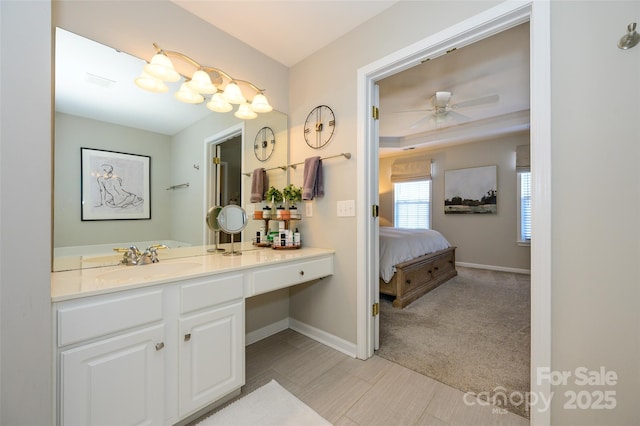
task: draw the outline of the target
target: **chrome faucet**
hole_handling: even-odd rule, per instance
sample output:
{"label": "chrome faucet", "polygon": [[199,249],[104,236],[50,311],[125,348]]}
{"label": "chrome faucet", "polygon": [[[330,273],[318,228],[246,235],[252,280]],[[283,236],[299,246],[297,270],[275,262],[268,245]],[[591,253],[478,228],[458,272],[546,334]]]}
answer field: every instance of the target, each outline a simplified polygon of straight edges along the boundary
{"label": "chrome faucet", "polygon": [[113,248],[114,251],[123,253],[123,257],[120,264],[127,265],[142,265],[159,262],[157,250],[160,249],[165,249],[170,248],[163,244],[156,244],[148,247],[144,252],[140,252],[136,245],[132,245],[128,248]]}

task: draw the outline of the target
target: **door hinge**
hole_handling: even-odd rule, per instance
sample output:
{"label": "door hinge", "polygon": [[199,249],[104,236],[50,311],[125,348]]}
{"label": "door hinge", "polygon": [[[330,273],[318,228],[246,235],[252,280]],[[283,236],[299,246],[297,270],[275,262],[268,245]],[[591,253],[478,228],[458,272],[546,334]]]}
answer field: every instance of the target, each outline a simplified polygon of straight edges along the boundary
{"label": "door hinge", "polygon": [[379,315],[379,303],[377,302],[372,305],[372,316],[376,316]]}
{"label": "door hinge", "polygon": [[379,109],[376,105],[372,106],[372,116],[374,120],[379,120]]}
{"label": "door hinge", "polygon": [[219,165],[221,161],[219,157],[213,157],[212,161],[214,165]]}
{"label": "door hinge", "polygon": [[377,205],[372,205],[372,216],[375,218],[379,217],[379,206]]}

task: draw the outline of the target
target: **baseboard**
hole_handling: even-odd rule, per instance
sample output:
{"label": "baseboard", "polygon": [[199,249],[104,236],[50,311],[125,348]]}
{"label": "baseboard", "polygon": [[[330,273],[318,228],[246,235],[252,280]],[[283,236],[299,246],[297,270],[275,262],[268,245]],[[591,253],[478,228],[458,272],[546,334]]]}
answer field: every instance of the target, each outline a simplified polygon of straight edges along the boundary
{"label": "baseboard", "polygon": [[351,357],[356,358],[356,344],[347,341],[334,335],[291,318],[289,318],[289,328],[323,344],[341,352]]}
{"label": "baseboard", "polygon": [[323,344],[354,358],[356,358],[356,345],[329,333],[291,318],[284,319],[245,334],[245,345],[249,345],[285,330],[289,328]]}
{"label": "baseboard", "polygon": [[464,262],[456,262],[456,266],[466,267],[478,269],[490,270],[495,271],[517,273],[530,275],[531,271],[528,269],[513,268],[507,267],[488,265],[477,264]]}
{"label": "baseboard", "polygon": [[245,336],[245,345],[249,345],[256,342],[287,329],[290,327],[290,320],[288,317],[278,321],[261,328],[248,333]]}

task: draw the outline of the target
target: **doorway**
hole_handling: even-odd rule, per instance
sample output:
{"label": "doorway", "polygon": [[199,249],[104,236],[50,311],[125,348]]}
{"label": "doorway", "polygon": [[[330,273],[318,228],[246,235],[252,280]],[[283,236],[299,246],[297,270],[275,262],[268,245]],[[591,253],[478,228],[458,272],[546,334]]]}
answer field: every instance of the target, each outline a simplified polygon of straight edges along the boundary
{"label": "doorway", "polygon": [[[207,169],[205,173],[204,200],[206,200],[205,211],[214,206],[223,207],[230,204],[242,205],[242,163],[243,127],[234,126],[234,127],[205,139],[205,162]],[[231,236],[222,232],[216,237],[214,232],[206,227],[205,245],[215,244],[215,239],[218,238],[218,243],[226,243],[231,242]],[[242,241],[242,232],[239,237],[235,236],[234,241]]]}
{"label": "doorway", "polygon": [[[357,331],[357,357],[366,359],[372,356],[377,338],[377,318],[371,314],[372,306],[379,302],[378,285],[378,225],[375,215],[368,214],[379,202],[377,190],[378,174],[378,153],[377,122],[371,112],[375,104],[376,90],[375,82],[416,65],[426,58],[443,54],[452,48],[467,45],[522,23],[530,21],[531,134],[532,210],[532,226],[537,236],[531,247],[531,303],[532,307],[531,326],[531,391],[547,397],[551,391],[548,383],[538,384],[534,377],[536,366],[550,366],[550,310],[551,254],[550,133],[550,49],[549,45],[550,7],[547,2],[510,3],[506,2],[370,64],[358,70],[358,130],[357,156],[358,193],[364,194],[358,201],[358,211],[363,212],[358,218],[357,230],[358,234]],[[532,423],[549,423],[549,413],[532,412]]]}

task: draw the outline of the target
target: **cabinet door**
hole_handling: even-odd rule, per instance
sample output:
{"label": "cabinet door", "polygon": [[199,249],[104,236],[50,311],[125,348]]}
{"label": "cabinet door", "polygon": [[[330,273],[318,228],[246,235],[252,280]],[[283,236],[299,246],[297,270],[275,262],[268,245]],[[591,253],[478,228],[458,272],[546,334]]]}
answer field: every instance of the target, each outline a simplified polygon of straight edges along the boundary
{"label": "cabinet door", "polygon": [[217,400],[227,394],[241,387],[244,383],[244,301],[220,308],[212,309],[202,313],[185,317],[180,320],[179,381],[179,412],[182,417]]}
{"label": "cabinet door", "polygon": [[60,352],[60,364],[61,424],[68,425],[162,425],[164,418],[164,325],[159,325]]}

